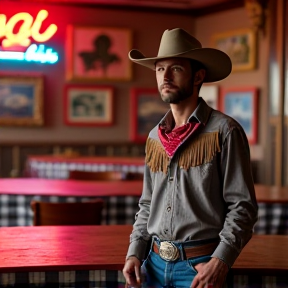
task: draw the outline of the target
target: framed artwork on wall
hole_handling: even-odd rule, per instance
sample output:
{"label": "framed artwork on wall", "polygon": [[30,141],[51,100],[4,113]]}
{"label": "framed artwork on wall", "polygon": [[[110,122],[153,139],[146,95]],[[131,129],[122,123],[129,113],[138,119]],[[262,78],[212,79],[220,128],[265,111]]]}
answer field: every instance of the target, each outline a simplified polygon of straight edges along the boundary
{"label": "framed artwork on wall", "polygon": [[36,75],[10,75],[0,74],[0,126],[40,126],[44,124],[43,107],[43,102],[44,80],[42,76]]}
{"label": "framed artwork on wall", "polygon": [[207,84],[204,83],[201,87],[200,91],[199,92],[199,96],[203,98],[209,106],[216,110],[220,109],[219,108],[218,101],[218,90],[219,90],[217,85],[213,85]]}
{"label": "framed artwork on wall", "polygon": [[258,89],[254,87],[248,88],[225,88],[221,89],[221,110],[226,114],[230,116],[240,123],[244,130],[247,136],[248,140],[250,144],[254,144],[257,142],[258,118]]}
{"label": "framed artwork on wall", "polygon": [[74,26],[69,25],[67,29],[66,57],[67,75],[67,80],[115,80],[130,81],[132,72],[131,71],[132,64],[127,55],[131,48],[131,32],[129,29],[121,28]]}
{"label": "framed artwork on wall", "polygon": [[163,102],[156,88],[133,88],[130,93],[131,99],[130,103],[131,110],[130,114],[132,118],[130,122],[131,123],[130,132],[130,137],[132,141],[139,142],[145,142],[149,133],[154,126],[158,124],[165,114],[170,108],[169,104]]}
{"label": "framed artwork on wall", "polygon": [[64,105],[64,120],[67,125],[78,126],[108,126],[113,124],[113,88],[109,86],[92,86],[70,85],[65,86]]}
{"label": "framed artwork on wall", "polygon": [[251,29],[239,29],[241,30],[230,31],[222,33],[216,34],[213,37],[212,42],[213,40],[212,46],[228,54],[231,59],[232,63],[232,71],[237,71],[250,70],[255,69],[256,65],[256,37],[255,32]]}

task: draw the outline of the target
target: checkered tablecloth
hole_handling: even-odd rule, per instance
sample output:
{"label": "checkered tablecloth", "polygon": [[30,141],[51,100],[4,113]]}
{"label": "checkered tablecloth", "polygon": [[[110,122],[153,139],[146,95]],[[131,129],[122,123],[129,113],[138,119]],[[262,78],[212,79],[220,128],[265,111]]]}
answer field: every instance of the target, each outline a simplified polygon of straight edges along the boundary
{"label": "checkered tablecloth", "polygon": [[[121,271],[94,270],[92,271],[60,271],[36,272],[0,273],[0,287],[25,287],[66,288],[70,287],[85,288],[125,288],[125,280]],[[227,278],[227,284],[222,288],[288,288],[288,275],[284,276],[277,276],[233,275],[230,273]]]}
{"label": "checkered tablecloth", "polygon": [[[30,207],[31,200],[36,200],[48,202],[81,202],[95,199],[95,197],[75,197],[41,196],[14,195],[0,194],[0,227],[9,226],[30,226],[33,222],[33,213]],[[102,220],[101,224],[111,225],[114,224],[133,224],[135,219],[135,214],[138,210],[138,205],[139,197],[133,196],[110,196],[108,197],[100,197],[106,202],[102,211]]]}
{"label": "checkered tablecloth", "polygon": [[143,173],[144,169],[144,165],[121,164],[99,163],[81,163],[57,162],[48,162],[36,160],[30,160],[26,165],[26,171],[25,173],[27,177],[41,178],[56,179],[67,179],[69,175],[69,171],[73,170],[88,171],[111,171],[132,172]]}
{"label": "checkered tablecloth", "polygon": [[[28,226],[32,225],[33,219],[33,213],[30,207],[30,203],[32,199],[49,202],[78,202],[94,199],[91,197],[75,197],[41,196],[7,195],[3,193],[0,197],[0,227],[9,226]],[[102,214],[102,224],[110,225],[113,224],[134,224],[135,215],[138,210],[138,205],[139,197],[133,196],[110,196],[108,197],[101,197],[106,202]],[[259,219],[255,226],[254,231],[255,234],[269,234],[288,235],[288,204],[276,204],[259,203]]]}
{"label": "checkered tablecloth", "polygon": [[99,270],[83,271],[79,271],[58,271],[36,272],[0,273],[0,287],[31,287],[67,288],[71,287],[84,288],[125,288],[125,279],[121,271]]}
{"label": "checkered tablecloth", "polygon": [[255,226],[254,231],[255,234],[265,234],[284,235],[288,235],[288,204],[272,203],[274,204],[262,203],[258,203],[259,210],[258,211],[258,220]]}

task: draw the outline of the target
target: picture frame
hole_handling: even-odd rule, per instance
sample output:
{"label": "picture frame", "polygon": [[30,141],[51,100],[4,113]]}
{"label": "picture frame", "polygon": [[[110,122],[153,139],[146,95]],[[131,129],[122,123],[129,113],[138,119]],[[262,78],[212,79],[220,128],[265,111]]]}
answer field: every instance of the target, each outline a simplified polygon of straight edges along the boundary
{"label": "picture frame", "polygon": [[114,121],[113,105],[114,91],[113,87],[109,86],[87,85],[88,86],[82,85],[71,84],[65,86],[64,99],[64,121],[66,125],[75,126],[111,126]]}
{"label": "picture frame", "polygon": [[131,112],[130,114],[132,118],[130,122],[131,123],[130,130],[130,137],[132,141],[137,142],[145,142],[149,133],[160,121],[170,108],[169,104],[162,101],[160,94],[156,88],[132,88],[130,92],[130,96],[131,98],[130,102],[131,104],[130,108]]}
{"label": "picture frame", "polygon": [[43,105],[44,97],[44,78],[40,75],[16,75],[0,74],[0,126],[42,126],[44,123]]}
{"label": "picture frame", "polygon": [[203,83],[201,87],[199,92],[199,96],[202,97],[209,106],[214,109],[217,110],[219,109],[219,96],[218,98],[219,91],[219,87],[216,85],[207,84]]}
{"label": "picture frame", "polygon": [[256,35],[254,30],[248,28],[246,29],[242,29],[216,34],[212,37],[212,42],[213,40],[212,46],[228,54],[232,62],[232,71],[239,71],[252,70],[256,68]]}
{"label": "picture frame", "polygon": [[127,81],[131,80],[132,71],[132,64],[127,55],[131,48],[131,30],[124,28],[97,27],[89,26],[78,26],[68,25],[67,30],[66,56],[67,76],[67,80],[92,81],[100,81],[104,80],[119,81]]}
{"label": "picture frame", "polygon": [[254,87],[246,87],[242,88],[221,88],[221,111],[235,119],[243,128],[247,136],[248,140],[250,144],[257,144],[258,124],[258,89]]}

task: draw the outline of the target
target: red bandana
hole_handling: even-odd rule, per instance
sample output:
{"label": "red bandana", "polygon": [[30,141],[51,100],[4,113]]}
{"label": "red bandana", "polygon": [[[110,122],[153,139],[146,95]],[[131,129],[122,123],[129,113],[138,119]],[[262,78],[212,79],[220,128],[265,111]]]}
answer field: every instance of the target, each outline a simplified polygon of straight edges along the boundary
{"label": "red bandana", "polygon": [[192,122],[194,123],[188,123],[181,126],[173,130],[169,131],[168,132],[165,126],[163,126],[159,125],[158,131],[158,135],[162,144],[163,145],[168,156],[171,158],[174,154],[179,146],[200,124],[198,123]]}

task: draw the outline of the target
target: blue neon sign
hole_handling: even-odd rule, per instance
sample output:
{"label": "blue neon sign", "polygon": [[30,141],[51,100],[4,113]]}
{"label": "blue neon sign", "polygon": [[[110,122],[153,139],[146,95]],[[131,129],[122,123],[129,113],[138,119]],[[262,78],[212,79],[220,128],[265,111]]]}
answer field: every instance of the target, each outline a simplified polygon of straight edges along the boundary
{"label": "blue neon sign", "polygon": [[15,60],[20,61],[35,62],[53,64],[57,62],[59,58],[58,53],[54,52],[52,48],[46,48],[44,44],[40,44],[38,47],[36,44],[31,44],[27,49],[25,52],[3,51],[0,50],[0,59],[5,60]]}

